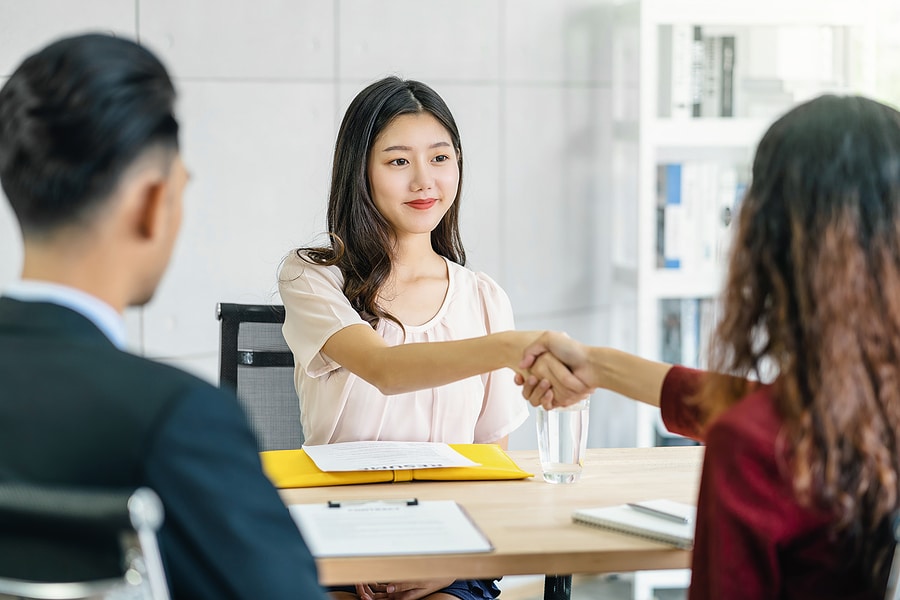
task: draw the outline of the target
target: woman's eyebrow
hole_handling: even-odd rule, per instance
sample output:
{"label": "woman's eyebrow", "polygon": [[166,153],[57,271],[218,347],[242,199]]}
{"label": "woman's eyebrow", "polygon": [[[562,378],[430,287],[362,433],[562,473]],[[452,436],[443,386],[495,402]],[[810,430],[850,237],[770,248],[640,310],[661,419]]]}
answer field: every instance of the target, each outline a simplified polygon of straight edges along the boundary
{"label": "woman's eyebrow", "polygon": [[[393,145],[395,146],[390,146],[383,149],[382,152],[399,151],[411,151],[414,149],[412,147],[403,145]],[[452,147],[450,143],[445,141],[441,141],[433,144],[429,146],[429,150],[430,149],[441,147]]]}

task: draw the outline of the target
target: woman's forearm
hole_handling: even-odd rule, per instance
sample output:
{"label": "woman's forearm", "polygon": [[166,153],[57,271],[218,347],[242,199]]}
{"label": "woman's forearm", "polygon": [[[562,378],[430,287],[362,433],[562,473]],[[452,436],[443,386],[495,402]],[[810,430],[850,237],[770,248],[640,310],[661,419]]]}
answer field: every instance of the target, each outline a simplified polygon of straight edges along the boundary
{"label": "woman's forearm", "polygon": [[351,326],[334,334],[323,347],[325,354],[387,395],[399,394],[439,386],[506,367],[517,368],[524,348],[539,336],[541,332],[506,331],[475,338],[437,342],[412,343],[389,346],[372,330],[365,331],[365,326]]}
{"label": "woman's forearm", "polygon": [[644,359],[635,355],[605,347],[590,347],[588,351],[590,366],[589,370],[596,378],[590,382],[594,387],[601,387],[653,406],[659,406],[662,387],[665,378],[673,365]]}

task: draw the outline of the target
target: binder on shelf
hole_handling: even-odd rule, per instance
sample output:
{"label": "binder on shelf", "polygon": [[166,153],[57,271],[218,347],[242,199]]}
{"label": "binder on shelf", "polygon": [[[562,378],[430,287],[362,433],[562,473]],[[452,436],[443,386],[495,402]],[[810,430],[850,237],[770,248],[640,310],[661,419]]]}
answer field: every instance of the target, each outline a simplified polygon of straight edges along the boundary
{"label": "binder on shelf", "polygon": [[702,116],[703,83],[704,81],[704,41],[702,33],[702,28],[699,26],[693,26],[693,42],[691,48],[691,117],[698,117]]}
{"label": "binder on shelf", "polygon": [[735,51],[735,40],[734,36],[723,36],[721,42],[721,73],[720,80],[721,84],[720,99],[721,103],[720,108],[720,115],[723,117],[735,117],[734,104],[734,73]]}
{"label": "binder on shelf", "polygon": [[713,35],[708,34],[703,26],[678,23],[659,27],[659,86],[658,90],[659,116],[675,119],[709,117],[735,117],[734,101],[735,79],[735,34],[722,35],[722,28],[713,28]]}
{"label": "binder on shelf", "polygon": [[718,299],[708,298],[682,298],[674,299],[668,298],[659,300],[660,322],[660,342],[659,355],[661,360],[668,363],[703,369],[707,368],[707,359],[709,351],[709,340],[718,321]]}
{"label": "binder on shelf", "polygon": [[680,300],[664,299],[660,301],[660,361],[671,364],[682,364],[682,344],[681,340],[682,334]]}
{"label": "binder on shelf", "polygon": [[721,36],[705,36],[703,42],[703,49],[704,53],[701,110],[701,117],[721,117]]}
{"label": "binder on shelf", "polygon": [[663,299],[659,300],[660,310],[660,357],[663,362],[697,368],[701,366],[700,342],[701,330],[700,315],[701,311],[699,298],[679,298],[677,299]]}
{"label": "binder on shelf", "polygon": [[725,264],[731,233],[731,219],[737,199],[742,192],[737,166],[716,161],[687,161],[657,166],[657,268],[715,275]]}
{"label": "binder on shelf", "polygon": [[662,499],[642,502],[648,509],[638,508],[629,504],[605,507],[578,509],[572,515],[573,521],[633,535],[669,544],[684,549],[693,548],[694,530],[694,521],[696,517],[696,507],[688,504]]}
{"label": "binder on shelf", "polygon": [[662,268],[669,269],[679,269],[682,265],[682,231],[684,224],[684,219],[682,201],[682,173],[680,164],[667,164],[658,169],[658,175],[661,181],[659,187],[661,194],[659,202],[662,207],[662,216],[660,258],[659,263]]}

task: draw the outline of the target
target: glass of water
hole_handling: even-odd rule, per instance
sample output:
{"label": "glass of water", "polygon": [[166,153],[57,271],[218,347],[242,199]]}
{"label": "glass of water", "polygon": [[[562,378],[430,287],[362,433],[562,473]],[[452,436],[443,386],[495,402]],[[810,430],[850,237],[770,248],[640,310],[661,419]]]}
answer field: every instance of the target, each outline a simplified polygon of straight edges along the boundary
{"label": "glass of water", "polygon": [[578,481],[581,474],[588,436],[589,398],[567,407],[556,408],[549,411],[538,407],[536,422],[540,460],[544,480],[551,483],[572,483]]}

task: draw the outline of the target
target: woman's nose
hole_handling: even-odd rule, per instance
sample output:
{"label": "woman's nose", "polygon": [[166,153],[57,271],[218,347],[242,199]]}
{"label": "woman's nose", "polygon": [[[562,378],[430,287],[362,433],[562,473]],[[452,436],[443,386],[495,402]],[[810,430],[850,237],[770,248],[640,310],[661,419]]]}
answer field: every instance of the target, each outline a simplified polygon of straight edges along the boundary
{"label": "woman's nose", "polygon": [[434,179],[430,166],[430,165],[417,165],[414,172],[414,176],[411,182],[411,187],[414,191],[431,189],[433,187]]}

